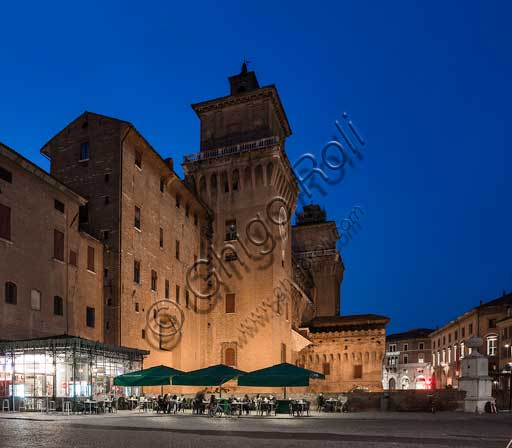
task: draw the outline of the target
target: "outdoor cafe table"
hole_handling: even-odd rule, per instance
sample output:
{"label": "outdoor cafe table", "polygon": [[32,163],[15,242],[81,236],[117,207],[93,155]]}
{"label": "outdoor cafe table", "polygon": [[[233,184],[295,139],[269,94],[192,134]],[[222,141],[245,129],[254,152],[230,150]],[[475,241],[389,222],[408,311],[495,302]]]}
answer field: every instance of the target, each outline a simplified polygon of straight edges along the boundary
{"label": "outdoor cafe table", "polygon": [[86,399],[84,403],[85,403],[85,409],[87,412],[87,405],[89,405],[89,414],[92,414],[93,408],[93,406],[96,410],[97,401],[93,400]]}
{"label": "outdoor cafe table", "polygon": [[325,410],[328,412],[335,412],[336,408],[338,404],[338,400],[330,398],[331,399],[327,399],[325,403]]}
{"label": "outdoor cafe table", "polygon": [[239,415],[242,415],[242,413],[244,406],[249,404],[249,402],[245,401],[232,401],[231,404],[231,406],[234,413],[236,409],[238,411]]}
{"label": "outdoor cafe table", "polygon": [[130,410],[136,409],[138,401],[137,398],[130,398],[128,399],[129,405]]}
{"label": "outdoor cafe table", "polygon": [[307,412],[307,402],[303,400],[299,400],[295,402],[295,406],[297,406],[297,409],[300,414],[301,415],[302,415]]}
{"label": "outdoor cafe table", "polygon": [[264,415],[262,414],[266,411],[268,416],[269,415],[273,413],[274,411],[275,413],[275,403],[272,401],[261,401],[260,408],[260,415]]}

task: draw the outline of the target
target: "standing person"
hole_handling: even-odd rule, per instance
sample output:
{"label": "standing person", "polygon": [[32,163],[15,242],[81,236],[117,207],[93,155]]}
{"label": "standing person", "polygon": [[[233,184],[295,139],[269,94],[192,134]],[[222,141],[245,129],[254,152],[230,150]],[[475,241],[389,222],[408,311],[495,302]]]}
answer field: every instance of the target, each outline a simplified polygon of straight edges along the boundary
{"label": "standing person", "polygon": [[249,415],[250,411],[251,400],[250,399],[247,393],[244,397],[243,400],[243,408],[245,412],[246,415]]}
{"label": "standing person", "polygon": [[321,412],[325,404],[325,396],[324,398],[322,391],[317,398],[317,411],[320,412]]}

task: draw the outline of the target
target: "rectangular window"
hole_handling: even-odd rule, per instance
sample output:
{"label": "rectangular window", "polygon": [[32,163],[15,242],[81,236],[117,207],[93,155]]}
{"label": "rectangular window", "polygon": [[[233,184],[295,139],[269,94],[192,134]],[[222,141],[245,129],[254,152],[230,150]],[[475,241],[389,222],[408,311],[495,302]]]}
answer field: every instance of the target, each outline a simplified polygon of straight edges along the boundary
{"label": "rectangular window", "polygon": [[165,298],[168,299],[169,299],[170,295],[170,284],[169,280],[166,279],[165,282]]}
{"label": "rectangular window", "polygon": [[424,363],[424,353],[420,353],[418,356],[418,362],[420,363]]}
{"label": "rectangular window", "polygon": [[133,279],[135,283],[140,284],[140,261],[136,260],[134,260],[134,272]]}
{"label": "rectangular window", "polygon": [[489,319],[489,323],[488,324],[490,329],[492,329],[496,328],[496,319]]}
{"label": "rectangular window", "polygon": [[408,364],[408,356],[409,355],[405,354],[403,356],[403,362],[404,364]]}
{"label": "rectangular window", "polygon": [[282,343],[281,344],[281,363],[286,363],[287,361],[287,349],[286,344]]}
{"label": "rectangular window", "polygon": [[471,322],[469,325],[469,331],[468,329],[469,335],[471,335],[473,334],[473,325]]}
{"label": "rectangular window", "polygon": [[389,344],[389,352],[396,352],[396,344]]}
{"label": "rectangular window", "polygon": [[90,150],[89,143],[87,142],[85,142],[81,144],[80,151],[80,161],[84,161],[89,160],[90,156]]}
{"label": "rectangular window", "polygon": [[146,333],[145,329],[142,329],[141,332],[141,338],[144,339],[146,338]]}
{"label": "rectangular window", "polygon": [[424,350],[424,344],[425,343],[421,342],[419,344],[419,350]]}
{"label": "rectangular window", "polygon": [[177,239],[176,241],[176,251],[175,255],[177,260],[181,259],[180,258],[180,243]]}
{"label": "rectangular window", "polygon": [[225,305],[225,312],[228,313],[235,313],[235,294],[229,293],[231,294],[226,294]]}
{"label": "rectangular window", "polygon": [[54,255],[53,253],[54,258],[60,261],[64,261],[64,233],[61,232],[57,230],[54,230]]}
{"label": "rectangular window", "polygon": [[0,167],[0,179],[1,179],[9,183],[12,183],[12,173],[6,169],[1,166]]}
{"label": "rectangular window", "polygon": [[11,211],[10,207],[0,204],[0,238],[7,240],[11,240]]}
{"label": "rectangular window", "polygon": [[408,351],[408,344],[407,343],[403,345],[403,349],[404,351]]}
{"label": "rectangular window", "polygon": [[153,270],[151,272],[151,288],[153,291],[157,291],[157,272]]}
{"label": "rectangular window", "polygon": [[86,310],[86,325],[91,328],[94,328],[95,326],[95,308],[91,307],[87,307]]}
{"label": "rectangular window", "polygon": [[31,290],[31,309],[34,310],[40,311],[41,309],[41,295],[40,291],[36,290]]}
{"label": "rectangular window", "polygon": [[226,230],[225,237],[225,241],[232,241],[237,239],[237,233],[236,220],[226,220],[225,225],[225,232]]}
{"label": "rectangular window", "polygon": [[87,269],[92,272],[95,272],[95,250],[93,247],[89,246],[88,248],[87,257]]}
{"label": "rectangular window", "polygon": [[323,374],[326,375],[330,375],[330,363],[326,362],[324,362],[323,365]]}
{"label": "rectangular window", "polygon": [[10,282],[6,282],[5,285],[5,301],[6,303],[16,305],[17,303],[17,285],[14,283]]}
{"label": "rectangular window", "polygon": [[176,285],[175,292],[175,297],[176,303],[179,303],[180,301],[180,289],[179,285]]}
{"label": "rectangular window", "polygon": [[56,199],[54,199],[54,206],[55,210],[60,211],[58,212],[64,213],[65,209],[65,204],[60,201]]}
{"label": "rectangular window", "polygon": [[88,222],[88,204],[86,204],[82,206],[79,206],[79,224],[87,224]]}
{"label": "rectangular window", "polygon": [[54,315],[61,316],[63,315],[63,300],[62,298],[58,296],[54,296]]}
{"label": "rectangular window", "polygon": [[462,327],[461,330],[461,337],[464,338],[465,336],[465,327]]}
{"label": "rectangular window", "polygon": [[363,376],[363,366],[361,365],[354,365],[354,379],[361,379]]}
{"label": "rectangular window", "polygon": [[141,229],[141,211],[139,207],[135,206],[134,209],[134,227],[139,230]]}
{"label": "rectangular window", "polygon": [[159,239],[160,248],[163,248],[164,246],[164,232],[163,228],[160,228]]}
{"label": "rectangular window", "polygon": [[454,340],[456,341],[458,338],[458,332],[456,329],[454,332]]}
{"label": "rectangular window", "polygon": [[497,352],[497,338],[496,336],[492,336],[487,338],[487,355],[490,356],[496,356]]}
{"label": "rectangular window", "polygon": [[135,302],[134,309],[135,307],[135,312],[139,312],[139,302]]}
{"label": "rectangular window", "polygon": [[139,168],[140,170],[142,167],[142,153],[138,151],[135,151],[135,166]]}

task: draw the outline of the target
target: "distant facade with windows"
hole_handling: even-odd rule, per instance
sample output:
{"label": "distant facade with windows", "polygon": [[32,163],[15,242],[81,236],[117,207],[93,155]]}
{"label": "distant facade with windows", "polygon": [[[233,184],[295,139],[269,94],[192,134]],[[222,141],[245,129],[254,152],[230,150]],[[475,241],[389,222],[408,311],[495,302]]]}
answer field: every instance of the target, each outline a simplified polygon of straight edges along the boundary
{"label": "distant facade with windows", "polygon": [[512,314],[512,294],[504,293],[502,297],[483,303],[453,320],[431,333],[432,359],[435,375],[435,383],[437,388],[453,387],[457,389],[460,372],[460,360],[471,353],[471,349],[466,346],[466,342],[470,337],[475,336],[482,338],[484,343],[480,351],[489,358],[489,375],[495,379],[494,386],[499,382],[500,372],[508,363],[510,358],[510,346],[509,325]]}
{"label": "distant facade with windows", "polygon": [[384,359],[382,371],[382,381],[383,389],[388,390],[420,390],[432,388],[432,366],[430,341],[429,336],[432,331],[431,329],[420,328],[401,333],[388,335],[386,338],[386,353]]}

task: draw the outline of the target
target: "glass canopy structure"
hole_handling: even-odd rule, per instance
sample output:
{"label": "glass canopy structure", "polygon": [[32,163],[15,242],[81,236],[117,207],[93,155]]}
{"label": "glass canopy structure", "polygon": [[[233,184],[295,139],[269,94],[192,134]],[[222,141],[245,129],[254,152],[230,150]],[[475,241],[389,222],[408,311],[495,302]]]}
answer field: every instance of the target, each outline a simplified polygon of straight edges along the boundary
{"label": "glass canopy structure", "polygon": [[64,336],[46,338],[0,342],[0,397],[21,399],[40,398],[86,399],[112,395],[116,396],[125,393],[133,393],[114,385],[114,377],[129,372],[142,369],[144,357],[150,353],[148,351],[108,345],[76,337]]}

